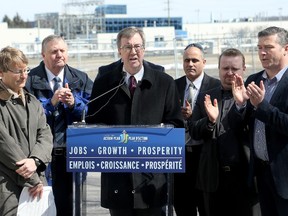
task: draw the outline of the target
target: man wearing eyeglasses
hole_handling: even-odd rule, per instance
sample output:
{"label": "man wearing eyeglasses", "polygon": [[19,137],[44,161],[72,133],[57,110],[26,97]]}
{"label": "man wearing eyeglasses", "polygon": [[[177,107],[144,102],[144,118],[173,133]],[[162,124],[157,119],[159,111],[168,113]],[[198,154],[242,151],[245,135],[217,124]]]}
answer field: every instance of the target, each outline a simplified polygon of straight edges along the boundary
{"label": "man wearing eyeglasses", "polygon": [[195,187],[200,154],[202,145],[201,141],[193,140],[189,134],[189,128],[187,122],[192,116],[192,111],[199,92],[208,90],[221,85],[219,80],[208,75],[204,71],[206,63],[204,50],[200,44],[196,43],[191,43],[184,49],[183,58],[183,67],[185,75],[175,80],[180,98],[180,104],[183,118],[185,123],[186,131],[186,142],[185,155],[186,173],[178,173],[174,174],[174,206],[177,216],[197,216],[198,211],[200,216],[206,215],[204,214],[203,198],[200,192]]}
{"label": "man wearing eyeglasses", "polygon": [[52,185],[58,216],[73,216],[73,178],[72,173],[66,172],[66,128],[74,122],[80,122],[83,110],[87,109],[86,104],[89,100],[93,82],[87,74],[72,67],[67,64],[68,60],[68,46],[66,42],[61,36],[55,35],[49,35],[42,42],[42,56],[43,60],[38,67],[32,69],[27,80],[26,88],[41,101],[49,124],[52,130],[54,140],[53,145],[51,168],[52,178]]}
{"label": "man wearing eyeglasses", "polygon": [[[100,75],[95,79],[91,95],[91,99],[95,98],[122,83],[119,88],[94,101],[89,104],[86,122],[95,124],[100,123],[108,125],[143,125],[172,124],[176,127],[183,127],[183,123],[178,98],[177,90],[173,78],[164,72],[164,68],[144,60],[145,46],[145,38],[144,33],[141,29],[134,27],[129,27],[120,31],[117,36],[117,44],[118,50],[121,60],[100,68]],[[111,216],[142,216],[146,215],[161,216],[163,207],[167,204],[167,175],[163,173],[101,173],[101,206],[109,209]],[[130,85],[133,90],[129,90]]]}
{"label": "man wearing eyeglasses", "polygon": [[10,47],[5,47],[0,52],[0,129],[0,208],[0,215],[16,215],[20,195],[23,188],[27,186],[31,199],[41,199],[43,195],[43,186],[47,185],[45,174],[45,170],[48,164],[51,160],[52,140],[52,135],[49,126],[46,122],[46,118],[41,103],[31,94],[24,89],[30,68],[27,68],[28,60],[21,50]]}

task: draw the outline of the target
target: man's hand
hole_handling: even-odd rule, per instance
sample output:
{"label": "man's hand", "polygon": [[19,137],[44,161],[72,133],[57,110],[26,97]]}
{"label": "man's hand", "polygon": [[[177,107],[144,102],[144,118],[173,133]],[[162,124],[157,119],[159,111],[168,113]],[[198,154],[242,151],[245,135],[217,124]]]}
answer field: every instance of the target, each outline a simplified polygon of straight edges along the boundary
{"label": "man's hand", "polygon": [[51,97],[51,102],[53,106],[55,106],[60,102],[67,105],[69,108],[73,108],[74,107],[75,99],[72,93],[70,88],[69,87],[68,83],[66,83],[64,88],[59,88],[61,89],[56,90],[52,98]]}
{"label": "man's hand", "polygon": [[233,96],[235,101],[238,106],[243,106],[249,98],[247,94],[247,93],[242,76],[238,75],[240,74],[235,74],[235,81],[232,81],[232,90]]}
{"label": "man's hand", "polygon": [[251,82],[247,87],[247,95],[249,96],[251,104],[255,107],[257,108],[260,103],[264,100],[265,94],[265,87],[263,82],[261,79],[260,83],[260,87],[259,87],[254,83],[256,82]]}
{"label": "man's hand", "polygon": [[210,122],[215,123],[219,115],[219,112],[217,99],[214,99],[213,101],[213,105],[210,97],[211,96],[206,94],[205,97],[204,103],[206,114],[207,112],[208,117]]}
{"label": "man's hand", "polygon": [[68,85],[68,83],[66,83],[65,86],[64,90],[65,88],[65,90],[63,94],[60,99],[60,101],[64,104],[66,104],[69,108],[73,108],[74,107],[75,99]]}
{"label": "man's hand", "polygon": [[188,101],[189,100],[185,100],[185,106],[181,107],[181,110],[183,118],[186,120],[190,118],[192,114],[192,110],[191,105]]}

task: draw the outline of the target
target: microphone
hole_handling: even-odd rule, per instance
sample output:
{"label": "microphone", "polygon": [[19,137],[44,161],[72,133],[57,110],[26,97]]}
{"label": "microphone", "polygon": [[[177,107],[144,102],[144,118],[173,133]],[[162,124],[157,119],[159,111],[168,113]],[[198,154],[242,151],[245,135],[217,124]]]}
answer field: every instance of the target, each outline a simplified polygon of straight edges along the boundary
{"label": "microphone", "polygon": [[86,103],[84,109],[82,111],[81,122],[82,124],[86,124],[85,120],[86,116],[86,112],[85,108],[92,102],[93,102],[109,93],[115,90],[116,90],[115,92],[101,108],[92,115],[89,116],[94,116],[96,114],[105,107],[108,103],[115,95],[118,91],[120,87],[124,84],[125,84],[126,72],[122,72],[122,76],[121,80],[120,80],[118,85],[112,88],[98,96],[94,98]]}

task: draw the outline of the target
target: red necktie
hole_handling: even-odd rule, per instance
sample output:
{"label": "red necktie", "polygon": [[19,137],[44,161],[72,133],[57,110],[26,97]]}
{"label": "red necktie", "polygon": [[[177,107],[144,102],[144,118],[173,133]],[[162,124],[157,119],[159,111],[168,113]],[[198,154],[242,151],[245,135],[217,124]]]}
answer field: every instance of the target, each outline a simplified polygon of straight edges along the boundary
{"label": "red necktie", "polygon": [[137,82],[134,76],[130,76],[129,79],[129,88],[131,96],[135,95],[134,94],[135,88],[136,90]]}

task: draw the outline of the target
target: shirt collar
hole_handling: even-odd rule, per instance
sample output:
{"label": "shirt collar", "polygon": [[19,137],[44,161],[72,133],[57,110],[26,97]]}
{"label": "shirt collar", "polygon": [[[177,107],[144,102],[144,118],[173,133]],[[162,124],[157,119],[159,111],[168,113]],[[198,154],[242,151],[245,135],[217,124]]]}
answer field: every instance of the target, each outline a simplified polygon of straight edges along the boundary
{"label": "shirt collar", "polygon": [[193,83],[193,84],[196,88],[198,90],[200,89],[202,81],[204,77],[204,73],[203,71],[199,77],[197,77],[192,83],[187,77],[186,75],[186,89],[185,87],[186,91],[188,89],[190,84]]}
{"label": "shirt collar", "polygon": [[[133,75],[137,81],[137,83],[142,80],[144,73],[144,67],[142,66],[140,70],[135,74]],[[126,72],[125,82],[127,83],[130,81],[128,81],[131,75],[125,70],[124,65],[123,67],[123,71]]]}
{"label": "shirt collar", "polygon": [[[277,73],[275,77],[276,77],[277,82],[279,82],[284,74],[288,67],[287,65],[286,67],[285,67]],[[262,77],[265,79],[268,79],[267,73],[264,69],[263,75],[262,73]]]}
{"label": "shirt collar", "polygon": [[[55,77],[56,77],[45,65],[46,72],[48,79],[49,82],[52,82],[54,78]],[[61,80],[62,83],[64,80],[64,67],[60,72],[58,76]]]}

